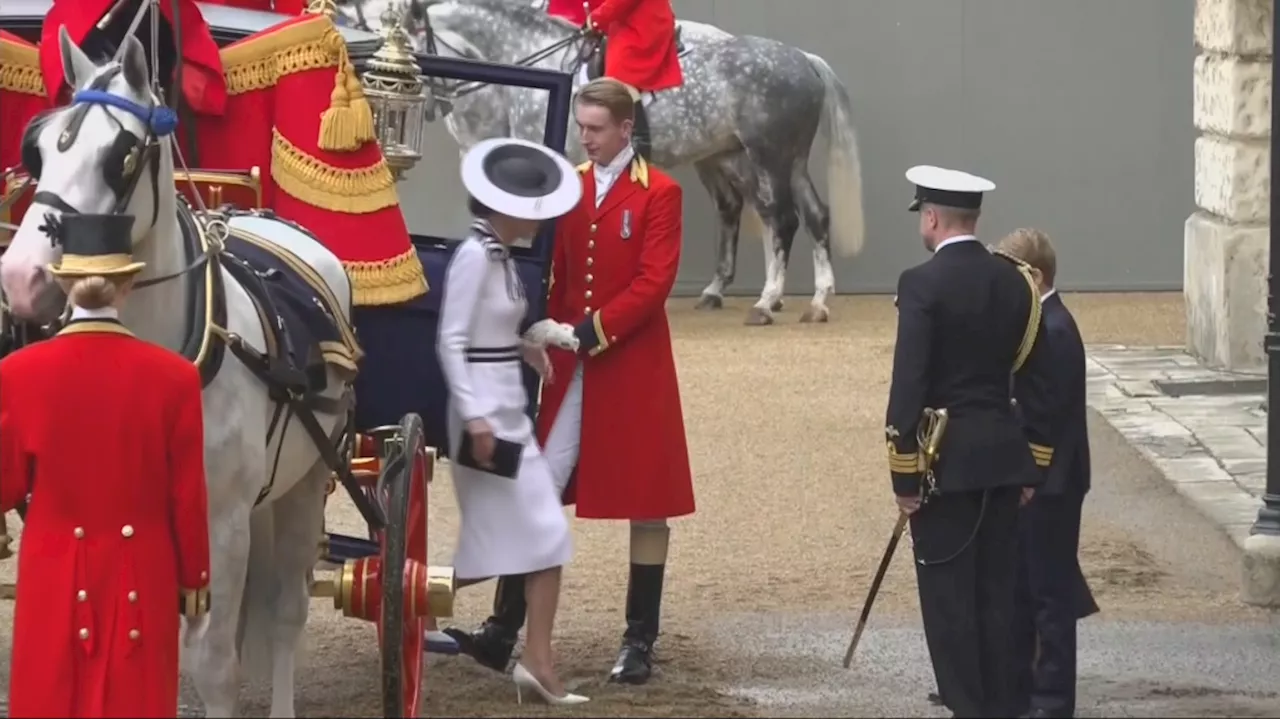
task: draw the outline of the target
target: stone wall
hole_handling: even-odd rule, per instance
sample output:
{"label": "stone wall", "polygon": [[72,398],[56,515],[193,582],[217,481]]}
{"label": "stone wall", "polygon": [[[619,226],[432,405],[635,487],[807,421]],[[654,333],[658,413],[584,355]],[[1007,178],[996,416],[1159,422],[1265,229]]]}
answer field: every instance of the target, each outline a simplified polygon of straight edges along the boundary
{"label": "stone wall", "polygon": [[1266,291],[1270,181],[1271,57],[1273,0],[1196,0],[1194,34],[1198,52],[1194,65],[1194,122],[1200,134],[1194,146],[1196,212],[1185,224],[1184,282],[1189,350],[1208,365],[1236,371],[1261,371],[1266,364],[1262,344],[1266,321]]}

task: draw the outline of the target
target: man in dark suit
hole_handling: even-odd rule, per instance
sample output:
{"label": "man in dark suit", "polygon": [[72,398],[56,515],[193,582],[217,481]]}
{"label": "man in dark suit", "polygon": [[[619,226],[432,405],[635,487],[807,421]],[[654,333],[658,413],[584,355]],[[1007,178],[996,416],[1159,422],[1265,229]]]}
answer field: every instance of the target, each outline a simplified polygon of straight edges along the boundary
{"label": "man in dark suit", "polygon": [[1022,511],[1020,521],[1021,564],[1019,573],[1018,642],[1020,655],[1018,681],[1021,709],[1032,717],[1073,717],[1077,672],[1077,621],[1099,611],[1077,560],[1083,503],[1091,484],[1089,444],[1086,411],[1086,361],[1083,341],[1075,320],[1054,287],[1057,269],[1056,254],[1048,235],[1037,229],[1019,229],[1002,239],[997,248],[1028,263],[1040,293],[1056,401],[1053,443],[1055,450],[1046,480]]}
{"label": "man in dark suit", "polygon": [[[910,517],[923,622],[937,685],[944,701],[957,717],[999,717],[1016,715],[1018,698],[1010,679],[1017,671],[1012,620],[1015,606],[1019,506],[1033,495],[1053,457],[1051,415],[1054,405],[1040,318],[1040,297],[1029,267],[1016,259],[992,253],[974,237],[984,192],[995,189],[990,181],[962,172],[923,165],[909,170],[906,178],[917,186],[911,209],[918,212],[920,233],[933,258],[902,273],[898,283],[898,326],[885,430],[894,493],[900,510]],[[947,410],[949,420],[933,465],[925,471],[920,446],[930,429],[921,423],[924,409]],[[1024,416],[1020,422],[1011,403],[1014,392]]]}

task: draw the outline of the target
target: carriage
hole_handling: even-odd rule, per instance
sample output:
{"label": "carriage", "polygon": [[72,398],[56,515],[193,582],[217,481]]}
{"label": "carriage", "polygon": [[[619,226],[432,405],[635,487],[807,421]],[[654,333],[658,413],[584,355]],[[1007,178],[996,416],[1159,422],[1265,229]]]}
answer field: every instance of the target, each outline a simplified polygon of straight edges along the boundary
{"label": "carriage", "polygon": [[[348,617],[375,623],[381,652],[383,716],[418,716],[425,646],[424,629],[428,618],[451,616],[455,588],[452,568],[427,565],[427,494],[438,452],[447,452],[444,385],[434,348],[440,293],[430,291],[405,303],[353,307],[353,324],[365,350],[356,384],[361,408],[341,445],[345,470],[329,478],[328,496],[344,485],[368,526],[368,536],[354,537],[326,532],[318,550],[317,570],[311,585],[312,596],[332,598],[333,607]],[[397,177],[418,161],[423,110],[449,82],[515,85],[547,90],[550,98],[544,143],[562,150],[568,121],[571,81],[569,74],[410,53],[393,32],[372,33],[339,26],[353,66],[362,76],[376,118],[379,144]],[[266,213],[262,172],[259,167],[177,170],[177,192],[193,207],[217,208],[222,213]],[[272,27],[287,18],[269,13],[210,5],[200,5],[219,45],[231,43]],[[549,278],[551,231],[548,227],[530,248],[512,251],[535,318],[542,317]],[[10,0],[0,11],[0,29],[35,42],[51,0]],[[431,288],[440,287],[455,240],[411,234],[415,255]],[[0,222],[17,223],[29,202],[31,189],[23,167],[6,168],[0,186]],[[537,399],[537,377],[530,370],[525,377],[531,400]],[[13,598],[15,586],[0,585],[0,598]],[[0,515],[0,555],[6,550],[3,519]],[[0,228],[0,253],[7,238]],[[7,125],[0,133],[21,132]]]}

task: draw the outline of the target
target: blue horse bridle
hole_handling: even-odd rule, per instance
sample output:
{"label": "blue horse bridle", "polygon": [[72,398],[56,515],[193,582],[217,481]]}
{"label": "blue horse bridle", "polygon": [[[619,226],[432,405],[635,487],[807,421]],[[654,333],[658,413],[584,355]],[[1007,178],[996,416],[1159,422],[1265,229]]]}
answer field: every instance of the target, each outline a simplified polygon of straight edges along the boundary
{"label": "blue horse bridle", "polygon": [[[157,222],[159,209],[158,154],[159,142],[173,133],[178,125],[177,112],[164,105],[145,106],[124,97],[108,92],[105,88],[121,70],[118,66],[98,77],[89,88],[75,92],[68,108],[74,113],[60,137],[56,148],[63,153],[74,143],[85,117],[92,108],[113,108],[128,113],[143,122],[147,129],[145,137],[140,138],[126,128],[114,114],[105,113],[121,130],[104,159],[104,179],[117,198],[111,214],[119,214],[126,210],[142,174],[142,166],[148,167],[152,176],[153,209],[152,226]],[[54,192],[37,190],[32,201],[52,207],[65,214],[81,214],[79,210]],[[42,162],[38,152],[32,153],[33,148],[24,147],[23,160],[32,177],[38,181]],[[57,244],[56,219],[46,214],[43,230]]]}

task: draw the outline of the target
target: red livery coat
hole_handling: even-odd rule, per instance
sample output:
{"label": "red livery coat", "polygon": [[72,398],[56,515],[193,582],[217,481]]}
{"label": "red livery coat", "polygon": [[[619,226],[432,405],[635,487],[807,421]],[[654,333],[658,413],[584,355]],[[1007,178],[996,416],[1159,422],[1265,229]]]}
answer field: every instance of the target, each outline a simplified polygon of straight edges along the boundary
{"label": "red livery coat", "polygon": [[578,518],[657,520],[691,514],[695,507],[678,383],[665,304],[677,275],[682,239],[682,190],[670,177],[638,158],[614,184],[597,210],[595,203],[595,179],[589,163],[583,166],[584,193],[578,207],[558,221],[547,316],[569,324],[589,323],[599,343],[584,357],[552,348],[554,381],[543,388],[538,430],[539,441],[546,442],[577,362],[583,362],[583,398],[580,453],[575,476],[565,495],[566,504],[576,502]]}
{"label": "red livery coat", "polygon": [[0,361],[0,513],[31,497],[20,540],[18,590],[14,624],[9,710],[14,717],[174,717],[178,700],[180,612],[201,615],[208,607],[209,540],[201,407],[201,383],[195,367],[175,353],[133,337],[119,323],[101,320],[71,322],[58,337],[21,350]]}
{"label": "red livery coat", "polygon": [[[643,91],[656,91],[681,86],[683,78],[677,54],[675,17],[669,0],[588,0],[591,21],[608,36],[605,61],[605,74]],[[577,25],[585,24],[587,19],[582,0],[549,0],[548,13],[565,19]]]}

